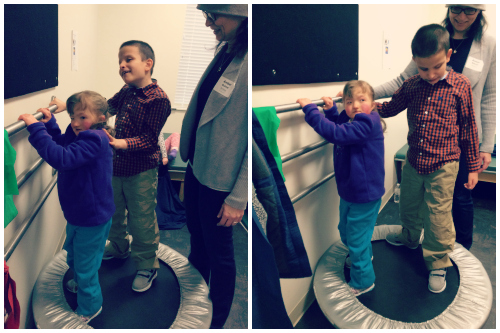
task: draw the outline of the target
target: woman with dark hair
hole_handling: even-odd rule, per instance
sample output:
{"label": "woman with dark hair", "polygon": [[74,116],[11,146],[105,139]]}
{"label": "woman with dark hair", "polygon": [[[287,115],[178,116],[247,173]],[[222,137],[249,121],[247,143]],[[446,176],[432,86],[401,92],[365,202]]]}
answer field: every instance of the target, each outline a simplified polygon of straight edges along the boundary
{"label": "woman with dark hair", "polygon": [[[448,10],[442,25],[450,32],[450,46],[453,51],[448,65],[456,72],[463,73],[469,80],[472,88],[474,109],[480,144],[480,157],[482,165],[481,172],[487,169],[491,161],[491,155],[494,149],[494,144],[496,129],[496,42],[494,38],[484,33],[487,25],[483,12],[486,8],[484,4],[461,4],[457,5],[446,5]],[[469,250],[473,239],[473,205],[471,191],[463,186],[467,182],[468,172],[465,161],[465,154],[461,154],[458,174],[455,186],[452,211],[456,232],[456,241]],[[379,86],[374,89],[376,99],[389,97],[410,77],[418,74],[417,66],[412,60],[403,73],[395,79]]]}
{"label": "woman with dark hair", "polygon": [[216,49],[216,55],[206,70],[196,88],[185,115],[181,131],[180,152],[182,159],[188,163],[185,179],[185,204],[188,229],[191,235],[191,249],[189,260],[200,272],[209,286],[213,309],[211,328],[222,328],[229,314],[235,289],[236,271],[232,234],[232,228],[241,221],[247,204],[248,194],[248,167],[247,163],[248,133],[248,22],[247,5],[203,5],[196,6],[203,11],[206,20],[206,26],[212,29],[219,44]]}

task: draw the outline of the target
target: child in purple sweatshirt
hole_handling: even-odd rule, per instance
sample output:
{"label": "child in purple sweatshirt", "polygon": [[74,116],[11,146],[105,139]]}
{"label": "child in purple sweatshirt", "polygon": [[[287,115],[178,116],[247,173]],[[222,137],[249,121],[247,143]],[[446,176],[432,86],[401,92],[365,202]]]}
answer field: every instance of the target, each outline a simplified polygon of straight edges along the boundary
{"label": "child in purple sweatshirt", "polygon": [[338,226],[342,242],[349,248],[349,257],[346,261],[347,266],[351,263],[350,280],[349,284],[351,291],[355,296],[371,291],[374,287],[375,276],[371,259],[372,255],[371,239],[381,203],[381,198],[385,192],[384,185],[384,142],[382,122],[377,112],[373,98],[373,88],[367,83],[363,81],[350,81],[345,85],[343,93],[343,102],[346,109],[339,114],[336,107],[331,98],[325,97],[321,98],[325,101],[324,116],[320,113],[317,106],[308,99],[304,98],[297,101],[303,109],[306,121],[314,130],[328,141],[334,144],[334,163],[338,193],[340,197],[340,221]]}
{"label": "child in purple sweatshirt", "polygon": [[61,207],[67,222],[64,248],[67,252],[67,263],[74,272],[74,279],[69,281],[66,287],[77,295],[78,306],[76,312],[82,322],[87,324],[101,312],[103,300],[98,277],[98,273],[111,224],[111,219],[115,211],[112,186],[112,162],[113,154],[107,134],[102,130],[106,125],[108,106],[106,100],[100,95],[91,91],[85,91],[72,95],[66,103],[71,122],[63,135],[56,121],[48,109],[38,109],[44,116],[40,122],[31,114],[20,115],[19,119],[25,122],[30,133],[29,141],[43,159],[54,168],[58,170],[58,194]]}

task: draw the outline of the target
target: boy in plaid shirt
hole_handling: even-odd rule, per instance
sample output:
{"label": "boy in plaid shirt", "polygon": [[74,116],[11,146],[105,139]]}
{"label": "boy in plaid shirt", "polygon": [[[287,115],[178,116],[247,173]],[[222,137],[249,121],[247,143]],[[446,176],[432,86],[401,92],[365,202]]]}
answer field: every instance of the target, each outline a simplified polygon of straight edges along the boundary
{"label": "boy in plaid shirt", "polygon": [[386,239],[390,244],[398,246],[403,245],[415,250],[418,246],[422,228],[424,229],[424,239],[422,245],[424,261],[430,273],[428,287],[431,292],[440,293],[446,288],[446,268],[453,266],[447,254],[453,251],[455,240],[455,231],[451,212],[454,189],[461,151],[465,153],[469,172],[468,183],[462,185],[471,191],[478,182],[478,173],[480,169],[478,134],[474,116],[471,87],[467,78],[451,69],[447,71],[446,65],[451,55],[448,32],[440,25],[432,24],[420,28],[412,41],[412,55],[420,73],[405,81],[400,89],[395,92],[390,102],[378,103],[378,111],[382,117],[392,117],[406,109],[409,127],[408,142],[409,147],[402,176],[400,207],[400,215],[402,223],[402,234],[389,234]]}
{"label": "boy in plaid shirt", "polygon": [[[110,142],[116,152],[113,162],[113,177],[112,181],[116,211],[112,219],[112,224],[103,260],[128,257],[130,252],[136,265],[137,273],[132,286],[133,291],[142,292],[148,290],[156,277],[159,264],[156,254],[160,236],[155,212],[157,187],[157,170],[160,159],[160,149],[158,145],[158,137],[171,111],[170,102],[166,94],[151,77],[155,61],[153,50],[146,42],[132,40],[122,44],[119,51],[119,73],[126,84],[115,96],[108,101],[111,115],[115,115],[116,138],[109,136]],[[129,235],[127,231],[127,225],[133,240],[129,248]]]}
{"label": "boy in plaid shirt", "polygon": [[[155,62],[154,52],[149,44],[141,41],[131,40],[122,44],[119,51],[119,73],[125,83],[121,90],[108,101],[109,112],[112,116],[116,115],[115,124],[116,134],[114,138],[105,130],[115,151],[113,159],[113,174],[112,181],[114,201],[116,208],[108,238],[103,260],[115,258],[125,259],[131,254],[138,270],[132,286],[133,291],[142,292],[150,288],[159,268],[159,262],[156,254],[160,237],[155,213],[157,189],[157,172],[160,159],[160,148],[158,144],[158,137],[171,111],[170,102],[166,94],[151,77]],[[56,98],[49,105],[58,105],[57,113],[66,110],[66,103]],[[130,246],[127,224],[133,240]]]}

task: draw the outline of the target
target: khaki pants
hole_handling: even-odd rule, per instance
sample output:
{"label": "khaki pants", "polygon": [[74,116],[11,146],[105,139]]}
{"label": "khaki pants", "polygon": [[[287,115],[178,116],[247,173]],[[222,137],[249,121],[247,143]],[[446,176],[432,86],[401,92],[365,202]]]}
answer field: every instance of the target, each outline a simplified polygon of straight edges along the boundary
{"label": "khaki pants", "polygon": [[[112,224],[108,238],[110,242],[105,249],[116,257],[123,257],[127,253],[129,246],[129,235],[127,231],[127,223],[129,232],[132,237],[131,252],[131,256],[135,263],[138,270],[145,269],[159,268],[159,263],[156,254],[158,247],[160,236],[155,212],[157,188],[157,169],[151,169],[130,177],[117,177],[113,176],[112,182],[116,211],[112,218]],[[126,210],[128,213],[126,217]]]}
{"label": "khaki pants", "polygon": [[422,228],[424,229],[424,239],[422,244],[424,261],[428,270],[443,268],[453,266],[447,254],[453,251],[455,240],[455,230],[451,211],[452,207],[454,188],[459,166],[458,161],[449,162],[440,169],[428,175],[418,174],[406,159],[402,174],[400,209],[400,216],[403,227],[402,242],[412,247],[418,245]]}

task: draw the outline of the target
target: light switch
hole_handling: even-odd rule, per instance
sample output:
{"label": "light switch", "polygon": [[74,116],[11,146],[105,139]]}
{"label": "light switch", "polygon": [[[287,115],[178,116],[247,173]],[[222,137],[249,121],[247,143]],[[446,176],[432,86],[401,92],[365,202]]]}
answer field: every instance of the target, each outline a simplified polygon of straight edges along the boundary
{"label": "light switch", "polygon": [[72,33],[72,40],[71,59],[71,65],[72,71],[78,71],[78,54],[77,31],[73,30]]}

